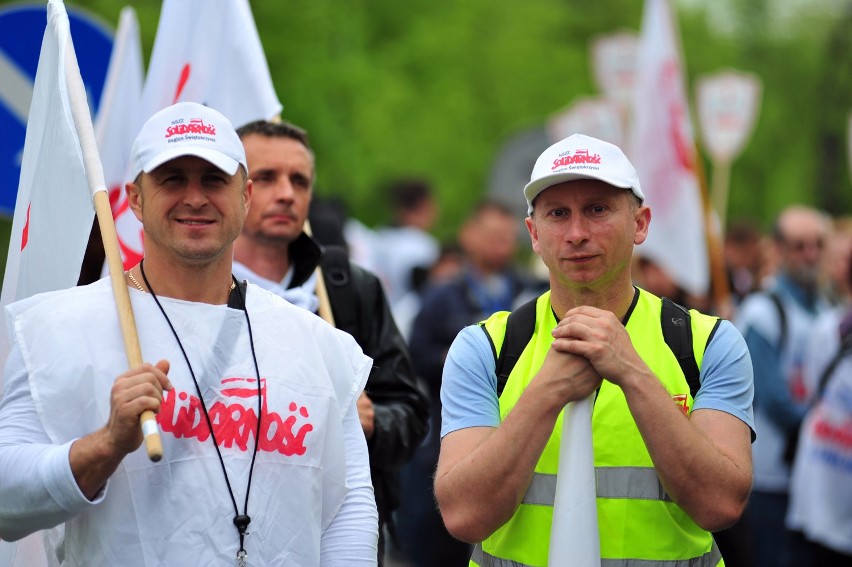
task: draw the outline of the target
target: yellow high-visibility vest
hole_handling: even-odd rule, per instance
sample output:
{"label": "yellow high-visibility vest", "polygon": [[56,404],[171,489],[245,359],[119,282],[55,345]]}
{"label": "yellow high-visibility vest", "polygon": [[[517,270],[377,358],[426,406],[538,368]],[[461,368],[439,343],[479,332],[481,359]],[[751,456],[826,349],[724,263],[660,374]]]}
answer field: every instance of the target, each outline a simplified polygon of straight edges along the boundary
{"label": "yellow high-visibility vest", "polygon": [[[592,427],[601,559],[604,566],[712,567],[725,564],[711,534],[697,526],[666,494],[620,388],[604,379],[594,406]],[[532,481],[520,506],[511,519],[475,548],[470,564],[482,567],[546,567],[547,563],[563,414],[560,413],[550,438],[536,466]],[[685,412],[691,411],[693,399],[677,359],[664,340],[660,323],[662,299],[640,289],[625,326],[638,353]],[[553,340],[551,333],[557,322],[547,292],[537,299],[535,331],[514,367],[499,400],[501,421],[506,417],[541,366]],[[718,319],[690,310],[695,359],[700,369],[705,347]],[[483,323],[499,356],[505,334],[508,312],[499,312]]]}

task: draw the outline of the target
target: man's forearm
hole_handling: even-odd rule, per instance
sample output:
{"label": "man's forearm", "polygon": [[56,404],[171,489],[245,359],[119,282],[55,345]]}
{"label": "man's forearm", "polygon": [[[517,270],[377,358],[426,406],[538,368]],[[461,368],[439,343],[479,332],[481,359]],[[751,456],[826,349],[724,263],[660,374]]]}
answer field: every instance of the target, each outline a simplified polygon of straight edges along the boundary
{"label": "man's forearm", "polygon": [[[471,542],[482,541],[510,519],[520,504],[530,483],[536,465],[552,432],[559,411],[546,411],[536,396],[528,389],[498,428],[483,434],[484,438],[468,453],[461,455],[457,462],[446,466],[446,455],[443,445],[435,485],[435,492],[447,528],[456,538]],[[456,434],[469,435],[468,430],[459,430]],[[463,445],[460,453],[466,453]]]}
{"label": "man's forearm", "polygon": [[125,454],[110,448],[108,434],[104,428],[74,442],[71,446],[69,454],[69,460],[72,472],[81,492],[91,501],[100,492],[123,459]]}
{"label": "man's forearm", "polygon": [[702,528],[713,531],[726,527],[737,520],[745,505],[751,484],[750,434],[746,425],[733,416],[713,410],[701,410],[688,419],[672,401],[671,397],[650,371],[647,375],[623,385],[623,389],[631,412],[648,449],[657,472],[667,492]]}

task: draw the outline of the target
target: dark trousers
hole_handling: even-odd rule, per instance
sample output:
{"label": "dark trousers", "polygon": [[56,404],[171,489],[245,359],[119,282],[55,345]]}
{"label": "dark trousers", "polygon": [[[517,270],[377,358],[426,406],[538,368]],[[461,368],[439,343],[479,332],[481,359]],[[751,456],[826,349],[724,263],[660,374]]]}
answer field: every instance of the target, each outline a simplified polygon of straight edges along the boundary
{"label": "dark trousers", "polygon": [[804,539],[795,534],[786,528],[785,521],[788,503],[788,497],[786,493],[772,493],[753,491],[746,509],[745,518],[752,535],[755,567],[800,567],[807,564],[803,558],[808,553],[803,544]]}
{"label": "dark trousers", "polygon": [[419,447],[413,459],[402,468],[400,477],[402,486],[400,507],[394,513],[395,524],[399,538],[399,549],[405,560],[415,567],[467,567],[472,550],[471,546],[452,537],[445,527],[435,500],[433,488],[433,480],[439,449],[439,440],[428,436],[426,442]]}

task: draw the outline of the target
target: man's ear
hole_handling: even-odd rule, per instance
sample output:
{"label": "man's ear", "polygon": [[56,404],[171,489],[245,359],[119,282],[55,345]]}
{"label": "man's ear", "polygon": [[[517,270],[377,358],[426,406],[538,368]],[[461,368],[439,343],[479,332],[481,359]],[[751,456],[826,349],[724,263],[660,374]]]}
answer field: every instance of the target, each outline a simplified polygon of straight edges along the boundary
{"label": "man's ear", "polygon": [[134,182],[129,182],[125,184],[125,191],[129,206],[140,223],[142,222],[142,199],[140,187]]}
{"label": "man's ear", "polygon": [[530,215],[525,218],[525,225],[529,233],[531,241],[533,251],[537,254],[539,254],[537,228],[536,224],[534,220]]}
{"label": "man's ear", "polygon": [[640,245],[647,239],[649,227],[651,220],[651,209],[647,206],[644,205],[639,207],[636,213],[636,232],[634,238],[634,245]]}
{"label": "man's ear", "polygon": [[250,206],[253,189],[253,183],[250,178],[246,180],[244,195],[244,214],[248,213]]}

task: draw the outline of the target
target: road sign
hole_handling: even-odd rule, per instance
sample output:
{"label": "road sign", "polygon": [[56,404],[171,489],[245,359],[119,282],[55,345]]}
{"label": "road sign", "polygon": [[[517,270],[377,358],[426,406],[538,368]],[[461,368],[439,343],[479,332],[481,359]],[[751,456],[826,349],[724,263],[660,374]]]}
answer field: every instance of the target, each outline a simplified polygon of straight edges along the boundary
{"label": "road sign", "polygon": [[[0,10],[0,133],[0,215],[11,217],[14,210],[20,172],[20,163],[24,144],[27,118],[43,35],[46,25],[46,9],[44,3],[32,4],[17,4]],[[86,12],[67,7],[72,38],[93,115],[98,107],[112,47],[112,30],[100,20]]]}

